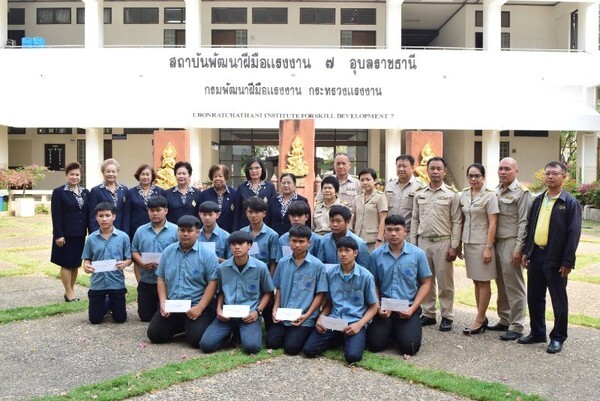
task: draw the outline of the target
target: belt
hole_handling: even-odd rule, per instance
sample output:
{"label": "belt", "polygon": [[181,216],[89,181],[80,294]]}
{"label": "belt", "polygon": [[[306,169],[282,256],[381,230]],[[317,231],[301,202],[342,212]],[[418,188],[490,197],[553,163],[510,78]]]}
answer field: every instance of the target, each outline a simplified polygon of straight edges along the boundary
{"label": "belt", "polygon": [[535,248],[538,248],[540,250],[544,250],[548,247],[546,246],[540,246],[536,244],[535,246],[534,244]]}
{"label": "belt", "polygon": [[450,234],[445,236],[425,237],[422,237],[425,239],[431,242],[437,242],[450,239],[451,238]]}
{"label": "belt", "polygon": [[502,241],[504,241],[516,239],[516,237],[509,237],[505,238],[496,238],[496,240],[497,242]]}

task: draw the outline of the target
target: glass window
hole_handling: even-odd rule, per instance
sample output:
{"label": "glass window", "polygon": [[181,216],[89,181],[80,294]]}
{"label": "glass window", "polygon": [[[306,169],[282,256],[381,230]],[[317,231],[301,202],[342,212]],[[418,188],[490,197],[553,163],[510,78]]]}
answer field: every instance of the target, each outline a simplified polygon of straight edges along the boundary
{"label": "glass window", "polygon": [[499,160],[503,160],[502,159],[510,156],[510,143],[507,141],[501,141],[500,144],[499,156]]}
{"label": "glass window", "polygon": [[335,8],[300,8],[300,24],[335,24]]}
{"label": "glass window", "polygon": [[71,8],[37,8],[37,24],[71,24]]}
{"label": "glass window", "polygon": [[10,8],[8,12],[8,25],[24,25],[25,23],[25,9],[23,8]]}
{"label": "glass window", "polygon": [[[85,8],[77,8],[76,11],[76,23],[79,24],[85,24]],[[112,8],[104,8],[103,11],[103,23],[106,24],[112,24]]]}
{"label": "glass window", "polygon": [[186,22],[185,8],[164,8],[164,23],[168,24],[177,23],[181,24]]}
{"label": "glass window", "polygon": [[252,8],[252,23],[257,24],[288,24],[288,8]]}
{"label": "glass window", "polygon": [[376,25],[376,8],[341,8],[341,25]]}
{"label": "glass window", "polygon": [[232,8],[212,7],[211,10],[211,19],[213,24],[219,24],[217,23],[228,24],[247,24],[247,8]]}
{"label": "glass window", "polygon": [[[510,26],[510,12],[508,11],[502,11],[501,14],[501,27],[505,28],[509,28]],[[481,10],[476,10],[475,13],[475,26],[478,27],[483,27],[483,11]]]}
{"label": "glass window", "polygon": [[124,7],[124,24],[159,24],[159,9],[157,8]]}

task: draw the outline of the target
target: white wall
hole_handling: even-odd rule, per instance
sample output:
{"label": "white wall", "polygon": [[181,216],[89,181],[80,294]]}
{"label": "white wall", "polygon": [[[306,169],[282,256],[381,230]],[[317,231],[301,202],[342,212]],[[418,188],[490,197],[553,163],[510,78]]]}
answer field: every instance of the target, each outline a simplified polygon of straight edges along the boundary
{"label": "white wall", "polygon": [[[469,29],[469,25],[467,15],[467,7],[463,7],[440,31],[438,36],[430,43],[430,46],[437,47],[474,47],[473,45],[469,46],[468,43],[467,34]],[[472,19],[472,25],[474,25],[474,16]],[[470,40],[474,42],[474,39]]]}

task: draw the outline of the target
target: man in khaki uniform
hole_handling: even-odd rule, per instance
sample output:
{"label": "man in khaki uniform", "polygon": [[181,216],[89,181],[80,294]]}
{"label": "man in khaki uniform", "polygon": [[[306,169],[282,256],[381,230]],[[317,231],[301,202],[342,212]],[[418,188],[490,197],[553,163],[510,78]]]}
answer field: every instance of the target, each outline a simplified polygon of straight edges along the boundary
{"label": "man in khaki uniform", "polygon": [[411,223],[413,207],[415,192],[419,189],[424,186],[413,174],[415,161],[413,156],[405,154],[396,157],[396,165],[398,178],[390,181],[386,184],[385,193],[388,200],[388,215],[400,215],[404,217],[406,224],[407,237],[410,233]]}
{"label": "man in khaki uniform", "polygon": [[497,307],[499,322],[492,326],[488,326],[488,330],[499,331],[507,331],[499,338],[504,341],[512,341],[522,337],[526,313],[526,290],[521,263],[523,244],[527,232],[528,220],[528,215],[532,202],[532,197],[527,187],[517,181],[518,167],[515,159],[508,157],[500,161],[498,172],[500,183],[496,189],[496,193],[500,211],[498,216],[495,247],[497,276],[496,283],[498,288]]}
{"label": "man in khaki uniform", "polygon": [[[350,157],[345,153],[338,153],[334,158],[334,163],[333,168],[335,176],[339,182],[339,188],[338,195],[341,201],[348,205],[352,205],[355,197],[357,196],[360,191],[360,181],[356,178],[350,175],[351,167]],[[320,191],[316,199],[318,201],[322,201],[322,194]]]}
{"label": "man in khaki uniform", "polygon": [[436,313],[435,304],[437,287],[439,287],[438,295],[440,300],[442,320],[439,327],[440,331],[448,331],[452,330],[453,316],[454,286],[453,275],[453,262],[457,256],[461,233],[462,219],[459,194],[443,182],[448,166],[442,157],[433,157],[427,163],[427,172],[430,179],[430,184],[417,191],[414,199],[410,238],[410,242],[418,246],[425,251],[430,268],[435,278],[428,295],[423,304],[423,313],[421,320],[423,326],[436,325]]}

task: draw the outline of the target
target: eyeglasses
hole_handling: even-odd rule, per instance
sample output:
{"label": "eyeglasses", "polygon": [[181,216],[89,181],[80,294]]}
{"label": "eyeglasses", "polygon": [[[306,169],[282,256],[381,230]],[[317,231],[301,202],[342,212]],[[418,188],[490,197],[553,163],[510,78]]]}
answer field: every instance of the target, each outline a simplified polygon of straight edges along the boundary
{"label": "eyeglasses", "polygon": [[544,172],[543,175],[547,177],[557,177],[563,175],[563,173],[562,172],[558,172],[550,171],[548,172]]}
{"label": "eyeglasses", "polygon": [[469,180],[478,179],[479,179],[483,176],[480,174],[470,174],[467,176]]}
{"label": "eyeglasses", "polygon": [[261,170],[261,167],[259,166],[252,166],[247,169],[251,171]]}

